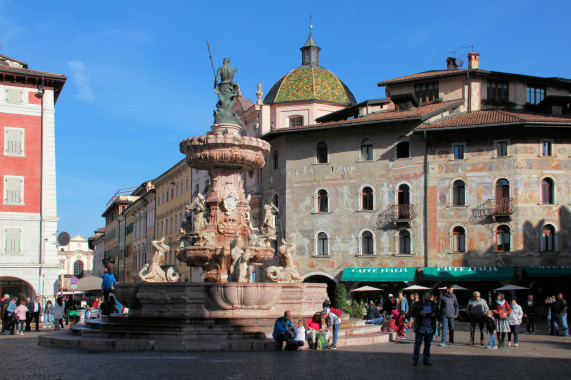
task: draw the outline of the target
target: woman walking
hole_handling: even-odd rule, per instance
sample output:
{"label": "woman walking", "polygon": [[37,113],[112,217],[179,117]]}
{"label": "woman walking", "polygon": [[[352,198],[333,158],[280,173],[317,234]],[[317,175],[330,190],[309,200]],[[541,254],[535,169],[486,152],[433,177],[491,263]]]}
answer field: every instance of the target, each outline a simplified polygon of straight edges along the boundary
{"label": "woman walking", "polygon": [[53,305],[51,300],[48,300],[45,307],[44,316],[44,327],[46,328],[50,328],[51,326],[53,315],[54,310]]}
{"label": "woman walking", "polygon": [[19,335],[23,335],[24,328],[26,321],[26,314],[27,314],[29,310],[26,306],[26,302],[22,300],[15,310],[14,313],[17,319],[16,330],[16,335],[18,335],[18,329],[19,331]]}
{"label": "woman walking", "polygon": [[522,322],[523,315],[523,311],[520,305],[518,305],[515,298],[511,302],[511,312],[508,317],[508,321],[510,328],[510,332],[508,332],[508,346],[511,346],[512,342],[511,341],[511,336],[513,332],[514,338],[513,342],[515,347],[518,347],[518,337],[519,327]]}
{"label": "woman walking", "polygon": [[64,304],[61,296],[57,298],[53,314],[55,322],[55,331],[60,330],[62,320],[64,316]]}
{"label": "woman walking", "polygon": [[505,300],[504,293],[498,293],[497,297],[496,306],[494,313],[497,318],[497,332],[499,336],[501,336],[499,344],[500,347],[503,347],[505,339],[506,333],[510,332],[510,328],[508,320],[508,317],[511,312],[511,309],[509,305]]}

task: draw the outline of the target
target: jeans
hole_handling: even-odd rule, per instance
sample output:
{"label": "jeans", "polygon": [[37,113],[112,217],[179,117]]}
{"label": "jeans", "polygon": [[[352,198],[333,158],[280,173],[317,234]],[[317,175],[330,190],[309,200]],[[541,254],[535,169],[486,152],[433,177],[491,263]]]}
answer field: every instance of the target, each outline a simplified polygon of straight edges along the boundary
{"label": "jeans", "polygon": [[52,319],[52,314],[47,313],[45,314],[44,315],[44,327],[47,328],[51,327]]}
{"label": "jeans", "polygon": [[514,344],[517,344],[518,342],[519,325],[510,325],[510,332],[508,332],[508,342],[510,342],[512,333],[513,333],[514,337]]}
{"label": "jeans", "polygon": [[495,335],[497,334],[491,332],[488,344],[488,346],[492,347],[493,346],[497,346],[497,343]]}
{"label": "jeans", "polygon": [[380,318],[376,318],[369,320],[368,320],[364,323],[369,324],[381,325],[384,319],[383,317],[378,317]]}
{"label": "jeans", "polygon": [[332,345],[335,346],[336,346],[337,341],[338,337],[338,333],[340,325],[341,324],[333,324],[332,328],[333,330],[333,340]]}
{"label": "jeans", "polygon": [[417,332],[415,336],[415,341],[414,345],[413,358],[412,357],[413,362],[418,362],[420,354],[420,347],[424,340],[423,358],[424,362],[429,362],[430,358],[430,351],[433,334],[424,334]]}
{"label": "jeans", "polygon": [[17,332],[18,330],[18,324],[19,326],[19,331],[22,332],[24,331],[24,327],[25,327],[26,320],[21,320],[17,323],[16,330]]}
{"label": "jeans", "polygon": [[454,317],[442,317],[442,338],[441,343],[445,344],[446,340],[447,331],[449,328],[450,332],[450,336],[449,341],[450,343],[454,343]]}
{"label": "jeans", "polygon": [[527,332],[531,332],[535,333],[536,331],[536,314],[527,314],[527,324],[526,329],[527,327]]}
{"label": "jeans", "polygon": [[475,333],[476,325],[478,325],[480,332],[480,341],[483,342],[484,340],[484,334],[483,330],[485,321],[485,316],[480,316],[482,317],[470,317],[470,342],[473,343],[475,342]]}
{"label": "jeans", "polygon": [[567,313],[562,313],[560,314],[561,318],[561,325],[560,334],[568,336],[569,334],[568,324],[567,319]]}

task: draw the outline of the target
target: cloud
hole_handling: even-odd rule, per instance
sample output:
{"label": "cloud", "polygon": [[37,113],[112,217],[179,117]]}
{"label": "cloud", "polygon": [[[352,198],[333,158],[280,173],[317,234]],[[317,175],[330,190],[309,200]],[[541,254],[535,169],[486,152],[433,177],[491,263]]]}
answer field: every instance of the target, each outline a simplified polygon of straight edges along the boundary
{"label": "cloud", "polygon": [[93,90],[90,86],[90,80],[88,75],[86,71],[86,67],[84,63],[75,59],[74,61],[67,62],[72,72],[71,74],[72,82],[76,87],[78,91],[75,96],[80,99],[85,101],[90,102],[94,100],[94,94]]}

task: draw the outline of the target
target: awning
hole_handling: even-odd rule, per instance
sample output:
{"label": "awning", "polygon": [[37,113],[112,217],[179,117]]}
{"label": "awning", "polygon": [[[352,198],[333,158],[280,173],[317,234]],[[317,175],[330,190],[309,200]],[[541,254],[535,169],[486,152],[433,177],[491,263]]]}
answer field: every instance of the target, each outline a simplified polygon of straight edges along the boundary
{"label": "awning", "polygon": [[102,278],[97,276],[87,275],[80,279],[79,280],[77,286],[77,291],[101,290]]}
{"label": "awning", "polygon": [[524,266],[523,268],[529,277],[571,277],[571,266],[564,266],[560,267],[554,266]]}
{"label": "awning", "polygon": [[497,281],[507,281],[512,279],[514,274],[514,267],[510,266],[502,267],[480,266],[482,267],[424,267],[424,280],[433,281],[484,281],[488,280]]}
{"label": "awning", "polygon": [[345,269],[341,277],[341,281],[360,281],[383,282],[413,281],[416,271],[416,267],[400,267],[396,268],[349,268]]}

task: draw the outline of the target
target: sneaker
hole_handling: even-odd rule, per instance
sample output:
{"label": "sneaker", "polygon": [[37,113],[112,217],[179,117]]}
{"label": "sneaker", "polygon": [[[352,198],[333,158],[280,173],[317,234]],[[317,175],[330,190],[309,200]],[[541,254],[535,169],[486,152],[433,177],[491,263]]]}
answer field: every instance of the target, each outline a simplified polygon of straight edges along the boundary
{"label": "sneaker", "polygon": [[336,345],[331,345],[329,348],[332,350],[336,350]]}
{"label": "sneaker", "polygon": [[445,346],[445,343],[441,342],[440,344],[439,342],[439,346]]}
{"label": "sneaker", "polygon": [[396,338],[402,340],[406,339],[405,336],[399,336]]}
{"label": "sneaker", "polygon": [[532,335],[536,335],[536,332],[532,332]]}
{"label": "sneaker", "polygon": [[485,349],[492,349],[492,346],[488,345],[487,346],[486,344]]}
{"label": "sneaker", "polygon": [[515,345],[514,343],[514,347],[519,347],[518,343],[516,343]]}
{"label": "sneaker", "polygon": [[24,335],[22,331],[20,331],[20,335],[23,336]]}
{"label": "sneaker", "polygon": [[449,345],[454,345],[454,342],[449,342]]}
{"label": "sneaker", "polygon": [[467,344],[473,346],[474,344],[474,342],[470,342]]}
{"label": "sneaker", "polygon": [[493,349],[498,349],[498,346],[496,345],[494,345],[490,348]]}
{"label": "sneaker", "polygon": [[508,346],[512,346],[512,342],[510,342],[512,341],[508,342]]}

